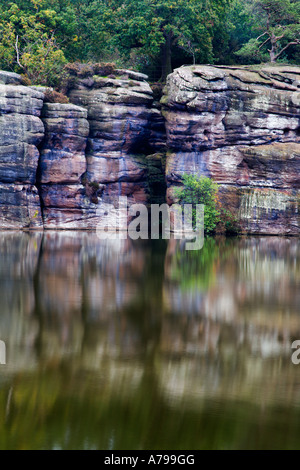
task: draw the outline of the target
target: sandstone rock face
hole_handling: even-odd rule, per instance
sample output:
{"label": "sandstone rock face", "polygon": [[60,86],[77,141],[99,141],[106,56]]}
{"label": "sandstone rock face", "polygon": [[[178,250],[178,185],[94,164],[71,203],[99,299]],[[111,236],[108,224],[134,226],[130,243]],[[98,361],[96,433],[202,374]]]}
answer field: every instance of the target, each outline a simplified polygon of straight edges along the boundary
{"label": "sandstone rock face", "polygon": [[45,103],[42,112],[42,118],[45,128],[45,136],[41,147],[38,180],[43,210],[44,228],[61,229],[74,227],[79,228],[85,227],[85,220],[88,216],[87,211],[94,213],[94,207],[89,211],[91,204],[81,180],[86,171],[86,161],[85,152],[87,139],[89,132],[89,126],[87,120],[87,110],[71,104]]}
{"label": "sandstone rock face", "polygon": [[39,117],[43,102],[44,94],[21,85],[21,78],[16,74],[1,72],[0,77],[0,204],[1,212],[0,229],[42,228],[42,221],[38,191],[35,185],[39,157],[38,146],[44,135],[44,129],[43,124]]}
{"label": "sandstone rock face", "polygon": [[22,85],[23,83],[21,76],[18,74],[11,72],[4,71],[0,71],[0,84],[1,84]]}
{"label": "sandstone rock face", "polygon": [[79,183],[81,177],[86,170],[86,161],[85,154],[86,142],[89,131],[89,126],[86,119],[87,115],[87,111],[77,106],[66,104],[46,103],[43,108],[42,113],[42,118],[45,128],[45,135],[40,154],[40,184],[55,183]]}
{"label": "sandstone rock face", "polygon": [[[130,204],[137,202],[147,203],[149,193],[147,180],[148,168],[144,153],[148,150],[148,137],[151,133],[149,121],[156,112],[151,110],[152,92],[143,74],[128,71],[118,70],[119,78],[114,79],[97,76],[82,78],[76,77],[69,95],[73,104],[68,105],[58,104],[46,104],[43,109],[43,120],[45,127],[45,138],[41,149],[40,170],[40,191],[43,204],[43,212],[45,228],[95,229],[100,221],[105,219],[110,227],[114,222],[119,196],[127,196]],[[112,220],[104,218],[108,208],[112,213]]]}
{"label": "sandstone rock face", "polygon": [[39,195],[37,189],[34,185],[26,184],[22,185],[18,184],[4,184],[0,183],[0,206],[1,210],[0,229],[41,229],[43,228]]}
{"label": "sandstone rock face", "polygon": [[169,205],[174,202],[174,186],[179,184],[184,173],[210,176],[221,185],[221,196],[223,201],[241,220],[242,230],[249,233],[298,234],[300,224],[298,207],[300,183],[299,175],[300,165],[300,68],[287,66],[252,68],[197,66],[178,68],[169,76],[162,101],[166,121],[168,154],[166,169],[168,188],[167,194]]}
{"label": "sandstone rock face", "polygon": [[[149,165],[146,156],[159,150],[164,144],[164,125],[159,104],[152,108],[153,96],[144,74],[126,70],[115,70],[114,78],[93,75],[88,77],[76,76],[70,88],[70,98],[73,104],[43,103],[45,90],[39,87],[24,87],[20,75],[0,72],[0,184],[1,228],[20,228],[77,229],[96,228],[99,221],[104,218],[108,209],[113,211],[112,219],[114,223],[119,196],[126,196],[130,203],[146,203],[149,197],[148,172]],[[126,225],[132,216],[123,221]]]}
{"label": "sandstone rock face", "polygon": [[147,200],[149,191],[147,181],[147,163],[144,155],[151,153],[151,147],[154,151],[160,144],[160,136],[154,137],[154,129],[159,128],[162,133],[161,115],[159,111],[151,108],[153,100],[152,91],[143,74],[125,70],[117,70],[112,78],[95,75],[88,78],[76,78],[76,84],[69,94],[70,99],[73,103],[88,108],[88,119],[90,127],[86,157],[87,157],[87,180],[94,185],[104,186],[105,190],[103,194],[105,202],[112,202],[120,195],[128,195],[133,202],[143,202]]}
{"label": "sandstone rock face", "polygon": [[[68,93],[72,104],[44,103],[43,88],[23,86],[21,76],[0,71],[0,229],[79,229],[96,228],[110,210],[112,217],[106,221],[113,226],[120,196],[127,196],[129,203],[162,203],[167,181],[167,200],[170,205],[175,201],[174,187],[180,185],[183,172],[210,176],[219,183],[221,200],[240,220],[244,233],[299,235],[300,107],[300,70],[296,67],[279,66],[251,67],[191,66],[178,68],[169,77],[161,103],[153,102],[153,94],[145,75],[127,70],[115,70],[101,75],[89,66],[84,66],[75,72]],[[126,225],[132,217],[127,214],[122,222]]]}

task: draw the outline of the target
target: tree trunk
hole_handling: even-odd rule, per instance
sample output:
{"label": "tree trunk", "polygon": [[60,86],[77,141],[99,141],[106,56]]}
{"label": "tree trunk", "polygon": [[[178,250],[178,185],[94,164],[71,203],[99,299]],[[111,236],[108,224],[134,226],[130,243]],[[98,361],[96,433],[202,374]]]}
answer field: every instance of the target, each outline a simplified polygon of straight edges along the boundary
{"label": "tree trunk", "polygon": [[270,57],[271,63],[276,63],[276,54],[273,48],[270,50]]}
{"label": "tree trunk", "polygon": [[271,38],[270,36],[271,44],[271,49],[269,50],[271,63],[276,63],[276,44],[277,42],[274,34],[272,32]]}
{"label": "tree trunk", "polygon": [[172,74],[171,52],[171,33],[168,33],[165,37],[165,42],[162,47],[162,73],[160,81],[165,82],[167,77],[171,72]]}

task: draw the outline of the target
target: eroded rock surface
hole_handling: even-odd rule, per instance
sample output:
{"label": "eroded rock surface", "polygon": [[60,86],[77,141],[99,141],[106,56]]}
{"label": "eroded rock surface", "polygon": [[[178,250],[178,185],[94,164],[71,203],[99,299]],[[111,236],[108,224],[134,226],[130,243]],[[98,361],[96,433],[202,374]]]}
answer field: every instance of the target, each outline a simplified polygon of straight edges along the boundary
{"label": "eroded rock surface", "polygon": [[159,112],[151,108],[153,100],[152,92],[145,75],[125,70],[117,70],[112,77],[102,77],[98,75],[87,78],[76,78],[76,83],[68,95],[73,103],[88,108],[88,119],[90,127],[87,150],[87,180],[94,185],[105,185],[105,202],[111,202],[120,195],[128,195],[133,202],[144,202],[148,199],[147,166],[145,155],[151,153],[151,144],[154,150],[160,139],[152,137],[155,126],[161,129],[161,116]]}
{"label": "eroded rock surface", "polygon": [[115,70],[114,79],[100,74],[84,77],[80,71],[72,78],[69,93],[72,104],[48,103],[44,102],[44,87],[24,87],[20,75],[0,72],[0,184],[1,228],[95,229],[112,205],[117,206],[119,196],[128,196],[129,204],[137,202],[145,203],[149,200],[148,167],[146,156],[159,150],[164,144],[164,125],[158,104],[153,108],[153,95],[145,75],[127,70]]}
{"label": "eroded rock surface", "polygon": [[42,222],[39,197],[36,185],[36,174],[39,158],[39,152],[37,147],[44,137],[44,126],[39,117],[43,104],[44,94],[21,85],[21,78],[16,74],[1,72],[0,77],[0,206],[1,210],[0,229],[42,228]]}
{"label": "eroded rock surface", "polygon": [[82,178],[86,171],[86,159],[85,152],[89,128],[86,109],[70,104],[46,103],[42,111],[42,117],[45,128],[45,135],[40,152],[40,161],[38,179],[43,210],[44,228],[69,228],[74,227],[81,228],[85,226],[85,220],[88,216],[87,212],[94,214],[95,210],[86,193],[85,187],[82,183]]}
{"label": "eroded rock surface", "polygon": [[221,196],[223,201],[241,220],[243,231],[252,233],[299,234],[299,213],[298,208],[300,181],[300,69],[296,67],[279,66],[251,67],[231,67],[192,66],[178,68],[169,76],[162,101],[164,108],[163,114],[166,120],[168,153],[166,172],[168,187],[168,201],[171,205],[175,201],[173,187],[180,184],[182,175],[186,173],[210,176],[221,185]]}
{"label": "eroded rock surface", "polygon": [[[30,228],[69,229],[95,229],[109,209],[114,220],[119,196],[127,196],[129,203],[162,203],[166,191],[168,204],[175,202],[174,188],[181,184],[182,174],[187,173],[210,176],[219,183],[221,200],[239,219],[244,233],[299,235],[300,105],[300,68],[281,66],[247,67],[193,66],[177,68],[169,77],[161,103],[153,102],[153,94],[145,75],[127,70],[106,71],[82,64],[74,67],[68,87],[69,104],[45,103],[44,88],[24,86],[20,75],[0,71],[0,229],[26,229]],[[127,226],[130,216],[122,222]]]}

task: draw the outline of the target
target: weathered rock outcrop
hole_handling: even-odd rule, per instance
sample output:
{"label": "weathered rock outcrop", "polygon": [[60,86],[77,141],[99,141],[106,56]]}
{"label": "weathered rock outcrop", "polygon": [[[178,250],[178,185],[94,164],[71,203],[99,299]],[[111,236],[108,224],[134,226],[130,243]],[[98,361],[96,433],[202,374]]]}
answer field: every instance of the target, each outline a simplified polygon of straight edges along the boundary
{"label": "weathered rock outcrop", "polygon": [[43,210],[44,228],[89,228],[90,219],[96,216],[95,205],[91,203],[81,179],[87,169],[85,152],[89,128],[87,117],[87,110],[71,104],[45,103],[42,112],[42,118],[45,128],[45,136],[41,147],[38,180]]}
{"label": "weathered rock outcrop", "polygon": [[0,72],[0,186],[1,228],[44,228],[78,229],[95,228],[105,213],[108,204],[116,204],[120,195],[127,196],[130,202],[147,202],[149,198],[148,166],[160,181],[162,174],[158,175],[160,159],[146,160],[146,155],[159,151],[164,145],[164,125],[159,105],[152,107],[153,100],[152,91],[144,75],[132,71],[116,70],[114,75],[104,77],[106,71],[98,71],[89,66],[82,65],[75,69],[69,84],[70,101],[74,104],[44,103],[44,87],[24,87],[18,74]]}
{"label": "weathered rock outcrop", "polygon": [[44,134],[43,124],[39,117],[43,103],[44,94],[22,85],[20,77],[16,74],[1,72],[0,77],[0,205],[1,209],[0,228],[9,229],[42,228],[42,221],[38,191],[35,185],[36,181],[36,174],[39,158],[39,152],[37,147],[43,138]]}
{"label": "weathered rock outcrop", "polygon": [[183,173],[208,175],[219,183],[222,202],[241,220],[242,230],[247,233],[299,235],[300,141],[300,68],[286,66],[242,67],[200,66],[181,67],[169,76],[161,104],[153,103],[153,94],[145,75],[127,70],[105,70],[95,66],[73,64],[70,70],[70,79],[67,85],[68,95],[72,104],[45,103],[44,88],[23,86],[20,75],[0,71],[0,229],[50,228],[55,229],[78,229],[95,228],[106,212],[108,203],[117,206],[119,196],[127,196],[130,203],[161,203],[167,188],[167,199],[170,205],[175,201],[173,187],[180,185]]}
{"label": "weathered rock outcrop", "polygon": [[[68,93],[72,105],[54,104],[45,104],[41,115],[45,126],[45,138],[42,145],[39,172],[40,193],[43,205],[43,215],[45,228],[95,228],[105,214],[107,204],[113,204],[117,207],[119,196],[127,196],[130,203],[148,201],[151,188],[148,183],[148,167],[152,171],[152,161],[146,159],[146,155],[162,148],[164,137],[164,123],[158,106],[152,108],[153,96],[145,75],[125,70],[117,70],[114,75],[105,78],[90,66],[80,66],[74,69]],[[106,216],[105,221],[110,222]]]}
{"label": "weathered rock outcrop", "polygon": [[87,78],[76,77],[75,83],[69,94],[70,100],[74,103],[87,108],[90,131],[86,155],[87,159],[87,180],[94,185],[104,185],[103,197],[105,202],[112,202],[120,195],[125,195],[133,202],[146,202],[148,198],[147,169],[145,154],[149,152],[149,144],[151,132],[150,122],[152,117],[157,117],[157,112],[151,109],[153,100],[152,91],[146,80],[147,76],[142,74],[124,70],[117,70],[111,78],[98,75]]}
{"label": "weathered rock outcrop", "polygon": [[165,94],[162,100],[164,107],[163,113],[166,120],[168,152],[166,174],[168,186],[168,201],[171,205],[174,201],[173,187],[180,183],[183,172],[210,176],[221,185],[222,201],[240,218],[243,231],[252,233],[299,234],[300,142],[300,68],[286,66],[253,68],[198,66],[177,68],[168,78]]}

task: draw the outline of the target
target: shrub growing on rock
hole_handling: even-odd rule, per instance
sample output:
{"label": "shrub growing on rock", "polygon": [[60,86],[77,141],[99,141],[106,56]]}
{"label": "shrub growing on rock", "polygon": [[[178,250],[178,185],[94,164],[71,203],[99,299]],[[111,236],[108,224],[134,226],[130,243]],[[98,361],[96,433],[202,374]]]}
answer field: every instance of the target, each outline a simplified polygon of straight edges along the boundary
{"label": "shrub growing on rock", "polygon": [[44,93],[45,98],[45,102],[52,103],[58,103],[65,104],[69,103],[69,99],[63,94],[56,91],[50,88],[47,88]]}
{"label": "shrub growing on rock", "polygon": [[107,76],[114,75],[115,71],[116,71],[116,67],[114,63],[97,63],[93,65],[94,73],[97,75],[103,76]]}
{"label": "shrub growing on rock", "polygon": [[208,177],[202,176],[199,177],[191,174],[184,174],[182,177],[183,186],[175,190],[175,195],[179,200],[181,204],[191,204],[193,207],[193,224],[195,228],[196,204],[202,204],[205,206],[204,215],[204,230],[206,234],[219,233],[239,233],[238,220],[233,216],[229,210],[221,206],[218,196],[218,191],[219,189],[217,183]]}
{"label": "shrub growing on rock", "polygon": [[205,205],[204,218],[204,229],[206,234],[213,233],[220,219],[220,213],[217,207],[218,199],[217,201],[218,188],[217,184],[209,178],[201,175],[200,177],[189,174],[184,174],[182,178],[183,187],[177,189],[175,193],[179,199],[181,204],[191,204],[193,207],[193,224],[195,226],[196,204],[201,204]]}

